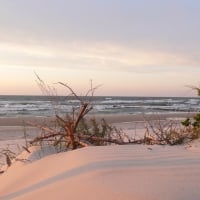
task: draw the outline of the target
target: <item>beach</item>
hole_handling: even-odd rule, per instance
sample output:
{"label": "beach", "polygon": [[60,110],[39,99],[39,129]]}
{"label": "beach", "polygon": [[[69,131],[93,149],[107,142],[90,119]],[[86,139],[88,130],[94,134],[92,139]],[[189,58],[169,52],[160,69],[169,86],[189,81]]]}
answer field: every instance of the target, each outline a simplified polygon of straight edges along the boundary
{"label": "beach", "polygon": [[[195,200],[199,199],[200,193],[200,173],[199,169],[200,165],[200,142],[196,141],[189,144],[174,146],[144,145],[116,145],[97,147],[88,147],[72,151],[55,154],[48,152],[42,156],[37,148],[31,147],[31,154],[25,151],[19,155],[19,159],[28,160],[25,162],[15,161],[4,173],[0,175],[0,199],[4,200],[15,199],[25,200],[30,199],[84,199],[110,199],[128,199],[144,199],[149,200],[162,199],[183,200],[191,199]],[[52,123],[53,118],[28,117],[28,118],[2,118],[0,129],[1,139],[0,147],[13,143],[20,145],[24,143],[24,121],[45,122]],[[144,116],[117,115],[111,116],[104,116],[108,122],[130,133],[143,132],[144,128]],[[160,120],[174,119],[181,120],[189,114],[170,114],[159,116]],[[38,134],[38,130],[32,127],[25,127],[30,139]],[[158,120],[158,115],[149,115],[145,117],[154,120]],[[100,119],[103,116],[95,116]]]}
{"label": "beach", "polygon": [[[0,149],[6,149],[8,148],[17,154],[23,150],[21,147],[26,145],[25,136],[28,141],[41,134],[41,130],[39,128],[31,126],[27,123],[31,122],[35,124],[42,125],[47,125],[54,128],[55,121],[55,117],[33,116],[23,116],[19,117],[0,117]],[[132,137],[137,137],[135,138],[143,137],[145,133],[145,127],[149,125],[149,122],[153,123],[158,121],[163,123],[171,120],[179,122],[183,120],[187,117],[192,117],[195,113],[160,113],[158,114],[138,114],[134,115],[128,114],[108,114],[104,115],[100,114],[96,115],[90,115],[86,116],[87,120],[94,118],[98,121],[105,119],[107,123],[126,133]],[[5,163],[5,159],[3,155],[0,159],[1,163]]]}
{"label": "beach", "polygon": [[134,200],[200,200],[200,86],[199,82],[200,66],[200,33],[200,1],[195,0],[185,1],[145,1],[127,0],[121,1],[111,0],[107,1],[101,0],[80,0],[68,1],[62,0],[40,1],[28,0],[13,1],[0,1],[0,19],[1,23],[0,40],[0,194],[0,200]]}
{"label": "beach", "polygon": [[[86,116],[86,119],[94,118],[98,121],[105,119],[107,123],[118,128],[123,130],[125,132],[139,132],[144,131],[145,126],[147,122],[160,121],[164,121],[162,122],[173,120],[179,122],[183,120],[187,117],[191,117],[195,115],[195,113],[190,113],[175,113],[141,114],[135,114],[137,115],[129,114],[108,114],[102,115],[104,114],[90,115]],[[33,116],[23,116],[19,117],[0,117],[0,143],[6,143],[6,141],[16,141],[20,139],[24,141],[24,136],[26,133],[27,138],[32,138],[41,133],[40,129],[33,127],[28,124],[30,122],[37,124],[42,125],[54,126],[55,122],[55,117]]]}

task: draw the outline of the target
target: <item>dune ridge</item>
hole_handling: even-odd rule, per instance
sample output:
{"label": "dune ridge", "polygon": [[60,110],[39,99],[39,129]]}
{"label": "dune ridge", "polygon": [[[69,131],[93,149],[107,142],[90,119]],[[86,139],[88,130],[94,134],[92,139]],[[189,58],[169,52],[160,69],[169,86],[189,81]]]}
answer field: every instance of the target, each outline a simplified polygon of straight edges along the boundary
{"label": "dune ridge", "polygon": [[170,199],[182,200],[191,199],[195,200],[199,199],[200,193],[200,172],[199,168],[200,164],[200,146],[198,141],[189,146],[157,146],[135,145],[117,146],[117,145],[97,147],[89,147],[68,152],[51,155],[27,164],[17,162],[13,164],[7,172],[0,176],[0,199],[4,200],[13,199],[18,199],[22,200],[29,199],[86,199],[147,199],[161,199],[165,200]]}

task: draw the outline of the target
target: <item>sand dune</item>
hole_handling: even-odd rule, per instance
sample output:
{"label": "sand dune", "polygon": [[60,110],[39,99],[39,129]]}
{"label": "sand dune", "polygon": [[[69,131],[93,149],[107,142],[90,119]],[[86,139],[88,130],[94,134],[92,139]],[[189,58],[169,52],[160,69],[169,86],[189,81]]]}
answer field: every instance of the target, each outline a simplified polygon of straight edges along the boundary
{"label": "sand dune", "polygon": [[[26,163],[18,162],[14,162],[0,177],[0,200],[8,200],[12,199],[19,200],[47,199],[50,200],[59,199],[81,200],[79,199],[96,200],[104,199],[115,200],[134,200],[132,199],[141,200],[199,200],[200,194],[200,141],[196,141],[189,145],[173,146],[162,146],[130,145],[120,146],[116,145],[97,147],[89,147],[72,151],[55,154],[53,149],[48,148],[41,151],[35,147],[31,147],[31,155],[24,151],[18,158],[29,159]],[[128,132],[135,134],[135,129],[137,129],[137,133],[143,132],[143,127],[142,116],[135,116],[118,115],[110,116],[106,119],[114,125]],[[1,128],[1,146],[8,144],[9,141],[13,143],[21,141],[23,137],[22,127],[16,119],[12,119],[11,121],[7,120],[10,124],[4,124]],[[184,115],[161,115],[158,119],[165,120],[171,117],[184,117]],[[29,127],[30,137],[32,137],[36,134],[35,130]],[[152,120],[152,115],[148,117]]]}
{"label": "sand dune", "polygon": [[176,146],[172,147],[166,146],[155,146],[137,145],[117,146],[89,147],[73,151],[50,155],[38,160],[34,158],[34,154],[28,156],[34,161],[26,163],[16,162],[4,173],[0,177],[0,199],[4,200],[11,199],[18,199],[22,200],[29,199],[88,199],[97,200],[104,199],[117,200],[121,199],[154,200],[158,199],[167,200],[195,200],[199,200],[200,192],[200,148],[199,141],[188,146]]}

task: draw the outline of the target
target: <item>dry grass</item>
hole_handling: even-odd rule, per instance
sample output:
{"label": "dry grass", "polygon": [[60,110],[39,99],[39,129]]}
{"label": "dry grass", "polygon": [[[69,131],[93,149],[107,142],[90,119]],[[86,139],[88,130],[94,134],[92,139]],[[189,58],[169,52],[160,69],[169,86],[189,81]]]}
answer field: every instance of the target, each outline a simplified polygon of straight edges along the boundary
{"label": "dry grass", "polygon": [[175,121],[171,120],[166,122],[167,121],[163,121],[157,120],[157,121],[153,123],[147,122],[149,124],[146,126],[146,130],[145,134],[144,139],[143,138],[145,144],[150,144],[169,145],[174,145],[183,144],[199,138],[200,138],[200,128],[194,128],[190,126],[182,126],[184,125],[180,122]]}

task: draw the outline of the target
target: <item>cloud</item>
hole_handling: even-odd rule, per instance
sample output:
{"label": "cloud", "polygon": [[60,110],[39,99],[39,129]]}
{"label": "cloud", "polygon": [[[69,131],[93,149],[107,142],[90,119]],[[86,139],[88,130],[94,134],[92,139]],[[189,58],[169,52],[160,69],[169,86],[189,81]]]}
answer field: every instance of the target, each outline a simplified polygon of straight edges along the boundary
{"label": "cloud", "polygon": [[84,42],[78,41],[65,44],[59,44],[55,45],[51,43],[47,44],[40,44],[40,45],[32,43],[23,44],[19,43],[0,43],[0,66],[6,65],[31,66],[36,66],[54,68],[62,67],[63,68],[70,68],[83,70],[86,69],[96,70],[125,71],[132,71],[140,73],[148,73],[172,71],[179,66],[181,69],[189,67],[200,67],[200,57],[194,53],[190,52],[190,54],[181,52],[172,52],[144,49],[124,46],[111,43]]}
{"label": "cloud", "polygon": [[[0,66],[6,66],[10,65],[57,68],[70,68],[83,70],[85,69],[135,72],[140,73],[158,73],[178,70],[195,68],[196,69],[200,67],[200,52],[198,44],[199,38],[199,2],[194,1],[181,3],[174,1],[168,1],[162,4],[154,2],[134,1],[102,1],[48,1],[49,0],[39,2],[22,0],[24,1],[16,2],[5,1],[0,7],[0,20],[1,24],[0,41]],[[46,6],[46,10],[42,5]]]}

